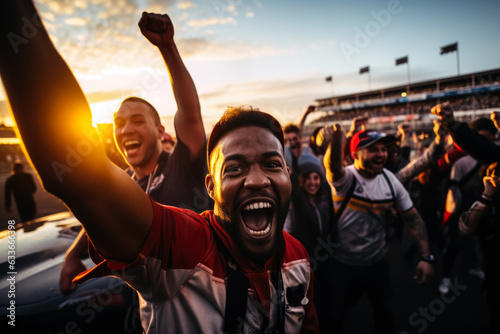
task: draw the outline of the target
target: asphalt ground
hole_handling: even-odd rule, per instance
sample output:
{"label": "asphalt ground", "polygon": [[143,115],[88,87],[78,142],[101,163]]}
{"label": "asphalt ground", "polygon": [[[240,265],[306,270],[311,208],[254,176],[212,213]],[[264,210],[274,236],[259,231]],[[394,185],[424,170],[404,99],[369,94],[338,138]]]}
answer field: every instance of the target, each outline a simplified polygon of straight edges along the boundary
{"label": "asphalt ground", "polygon": [[[485,295],[481,291],[482,279],[468,274],[468,268],[463,263],[461,254],[457,257],[452,278],[453,288],[444,296],[437,290],[442,278],[442,253],[436,253],[437,261],[435,267],[436,274],[433,280],[424,284],[417,284],[413,278],[418,255],[409,262],[403,258],[408,245],[413,242],[406,231],[400,241],[395,237],[391,238],[388,256],[390,267],[393,290],[393,300],[392,307],[394,319],[394,333],[399,334],[445,334],[449,333],[462,334],[476,334],[487,333],[490,315],[486,303]],[[349,312],[345,320],[345,333],[362,334],[373,333],[373,320],[372,309],[367,298],[363,297]]]}

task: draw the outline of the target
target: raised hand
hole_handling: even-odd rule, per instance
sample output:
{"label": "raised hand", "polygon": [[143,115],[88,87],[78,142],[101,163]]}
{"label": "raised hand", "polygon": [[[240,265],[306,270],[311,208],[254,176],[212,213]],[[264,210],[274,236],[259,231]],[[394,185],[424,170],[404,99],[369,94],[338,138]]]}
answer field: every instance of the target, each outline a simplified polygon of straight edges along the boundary
{"label": "raised hand", "polygon": [[500,111],[491,111],[491,115],[490,116],[494,123],[498,130],[499,128],[500,130]]}
{"label": "raised hand", "polygon": [[484,195],[492,197],[496,192],[497,191],[499,186],[500,186],[500,180],[498,176],[487,176],[483,178],[484,188],[485,188],[483,193]]}
{"label": "raised hand", "polygon": [[401,147],[405,147],[412,146],[412,138],[410,134],[411,134],[411,128],[409,124],[399,124],[398,127],[398,134],[400,138],[401,143]]}
{"label": "raised hand", "polygon": [[406,124],[399,124],[398,127],[398,132],[402,138],[407,137],[410,132],[411,128],[410,125]]}
{"label": "raised hand", "polygon": [[86,270],[86,268],[80,258],[72,257],[67,257],[63,263],[60,274],[60,289],[63,294],[68,294],[72,292],[77,289],[77,284],[72,282],[72,281],[77,275]]}
{"label": "raised hand", "polygon": [[333,125],[328,125],[321,129],[316,138],[316,145],[320,147],[322,147],[327,146],[330,142],[339,140],[344,138],[345,136],[343,129],[340,124],[337,124]]}
{"label": "raised hand", "polygon": [[417,266],[416,271],[414,277],[417,283],[425,283],[430,281],[434,276],[434,269],[433,265],[429,263],[424,261],[420,261]]}
{"label": "raised hand", "polygon": [[368,117],[366,116],[360,116],[354,118],[351,123],[351,127],[349,131],[349,136],[353,136],[357,132],[366,130],[366,124],[368,121]]}
{"label": "raised hand", "polygon": [[435,106],[431,109],[431,113],[439,117],[440,117],[441,121],[443,121],[446,123],[452,123],[455,121],[454,116],[454,111],[452,107],[449,103],[442,103],[444,104],[439,104]]}
{"label": "raised hand", "polygon": [[168,15],[164,14],[158,14],[143,12],[140,20],[138,24],[142,34],[154,45],[158,47],[165,46],[169,44],[173,43],[174,29],[173,25]]}

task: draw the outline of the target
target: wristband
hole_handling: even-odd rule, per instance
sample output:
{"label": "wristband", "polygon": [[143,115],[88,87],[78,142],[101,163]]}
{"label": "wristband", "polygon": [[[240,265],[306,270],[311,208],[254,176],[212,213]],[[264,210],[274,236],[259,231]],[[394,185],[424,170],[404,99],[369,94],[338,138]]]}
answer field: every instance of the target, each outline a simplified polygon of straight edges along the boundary
{"label": "wristband", "polygon": [[487,195],[484,193],[480,196],[486,200],[492,201],[493,199],[493,197],[489,195]]}
{"label": "wristband", "polygon": [[485,206],[492,203],[493,198],[487,195],[483,194],[482,195],[478,200],[478,202],[484,204]]}
{"label": "wristband", "polygon": [[430,254],[429,255],[423,256],[421,257],[421,261],[423,261],[433,264],[436,262],[434,255]]}

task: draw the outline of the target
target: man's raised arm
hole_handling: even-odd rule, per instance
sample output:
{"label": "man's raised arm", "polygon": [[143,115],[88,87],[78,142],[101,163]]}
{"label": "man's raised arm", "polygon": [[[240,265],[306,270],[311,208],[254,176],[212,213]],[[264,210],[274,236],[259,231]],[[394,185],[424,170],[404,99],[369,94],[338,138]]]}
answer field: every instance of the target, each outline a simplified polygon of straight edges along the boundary
{"label": "man's raised arm", "polygon": [[149,199],[127,175],[107,159],[95,129],[91,126],[91,115],[88,103],[71,71],[52,44],[32,2],[28,0],[6,0],[0,2],[0,73],[24,146],[43,183],[45,189],[63,200],[82,223],[98,250],[105,256],[122,261],[132,261],[140,250],[152,223],[152,207]]}
{"label": "man's raised arm", "polygon": [[174,27],[168,15],[164,14],[153,14],[144,12],[139,23],[140,31],[151,43],[159,48],[168,70],[174,95],[178,109],[175,116],[174,122],[177,135],[187,146],[190,150],[192,159],[197,158],[204,147],[205,141],[205,134],[197,91],[194,83],[179,54],[178,50],[174,41]]}
{"label": "man's raised arm", "polygon": [[[455,144],[474,158],[484,164],[490,164],[500,160],[500,146],[491,141],[484,136],[473,130],[465,123],[458,122],[455,120],[453,107],[448,103],[443,103],[435,106],[431,109],[431,113],[439,117],[448,129],[453,138]],[[495,125],[497,124],[494,119]]]}
{"label": "man's raised arm", "polygon": [[342,128],[339,124],[335,124],[337,125],[327,126],[320,131],[320,137],[324,137],[319,140],[327,140],[329,143],[328,148],[325,154],[324,159],[324,163],[326,171],[326,176],[329,182],[335,182],[341,179],[345,174],[344,170],[343,159],[343,149],[345,141],[345,135]]}

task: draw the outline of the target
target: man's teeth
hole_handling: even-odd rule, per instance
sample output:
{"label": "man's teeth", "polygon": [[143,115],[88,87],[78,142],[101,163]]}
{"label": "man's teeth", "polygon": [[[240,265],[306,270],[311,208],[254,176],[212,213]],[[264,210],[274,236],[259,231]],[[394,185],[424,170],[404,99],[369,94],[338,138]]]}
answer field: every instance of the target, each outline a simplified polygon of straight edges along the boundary
{"label": "man's teeth", "polygon": [[[272,208],[272,207],[271,203],[264,201],[260,201],[262,202],[256,202],[248,204],[243,208],[244,211],[259,210],[264,209],[268,209]],[[250,234],[254,236],[261,236],[265,235],[269,233],[271,229],[271,224],[267,224],[266,228],[262,230],[254,230],[245,225],[246,228],[249,233]]]}
{"label": "man's teeth", "polygon": [[128,140],[123,143],[123,146],[127,149],[132,149],[136,148],[141,145],[140,141],[136,140]]}
{"label": "man's teeth", "polygon": [[268,226],[263,230],[259,231],[255,231],[247,227],[247,229],[249,232],[251,234],[255,236],[261,236],[266,234],[270,232],[271,226],[269,223]]}
{"label": "man's teeth", "polygon": [[253,210],[267,208],[271,208],[271,204],[267,202],[258,202],[254,203],[251,203],[245,206],[244,209],[244,210],[248,211],[249,210]]}

